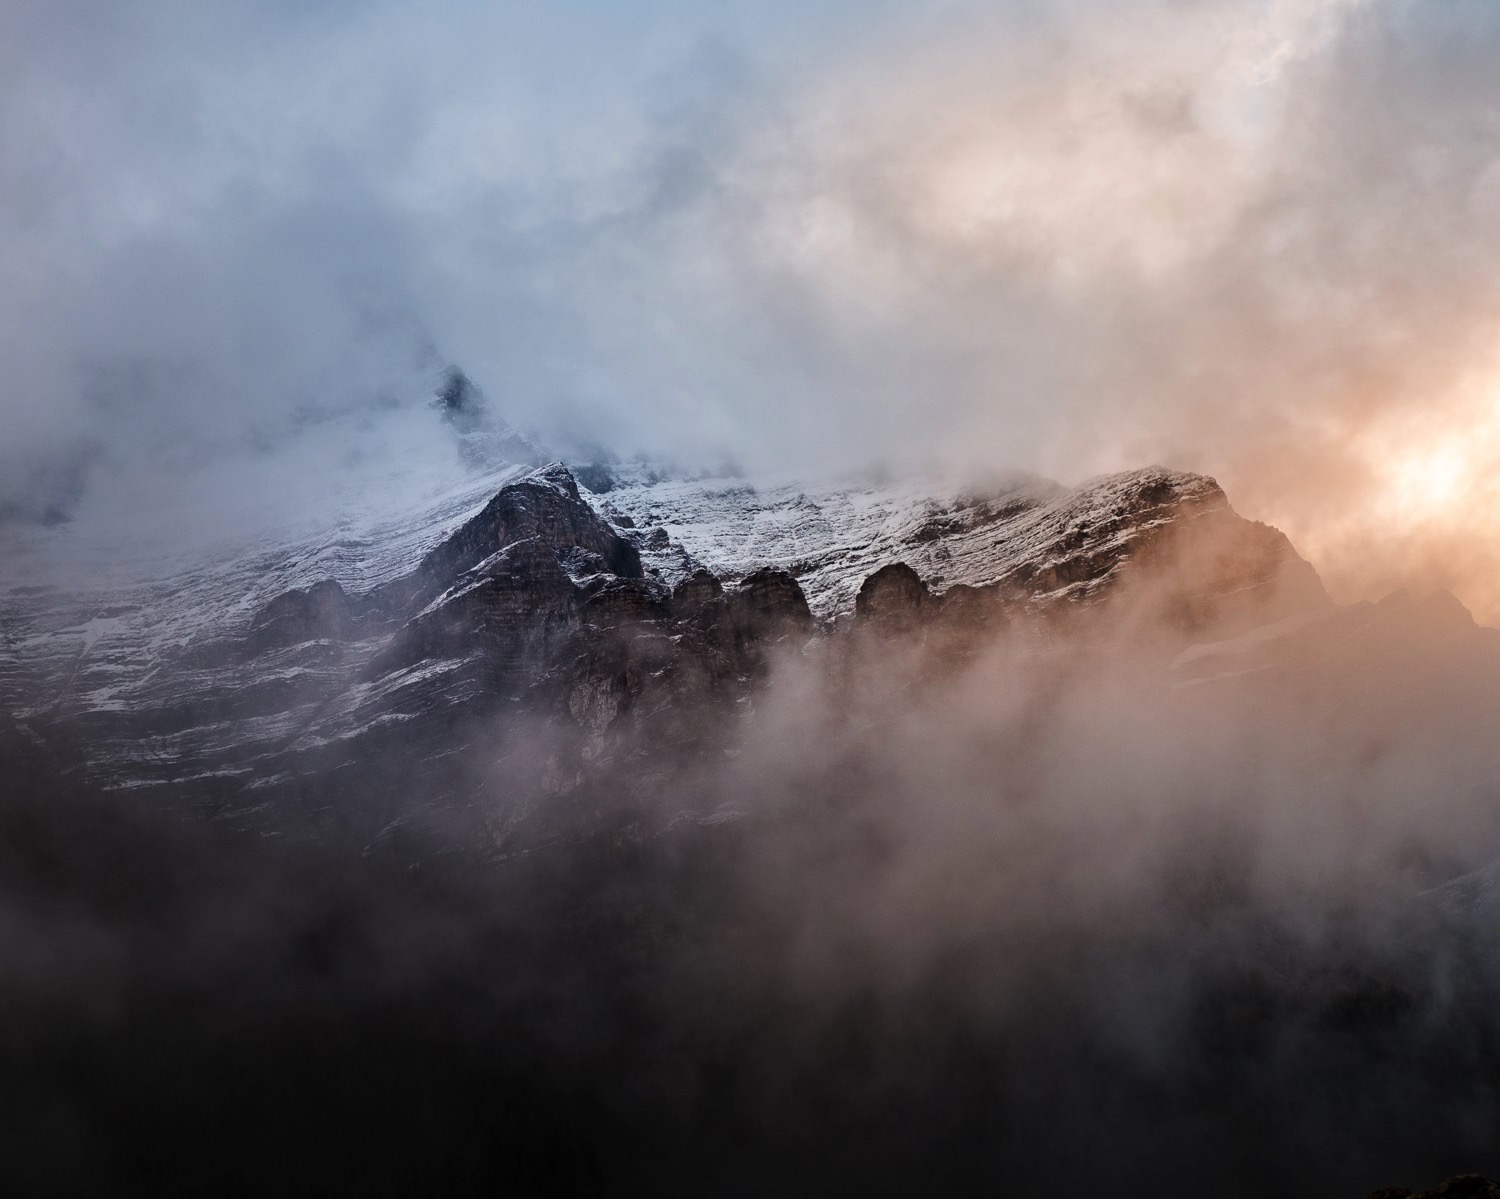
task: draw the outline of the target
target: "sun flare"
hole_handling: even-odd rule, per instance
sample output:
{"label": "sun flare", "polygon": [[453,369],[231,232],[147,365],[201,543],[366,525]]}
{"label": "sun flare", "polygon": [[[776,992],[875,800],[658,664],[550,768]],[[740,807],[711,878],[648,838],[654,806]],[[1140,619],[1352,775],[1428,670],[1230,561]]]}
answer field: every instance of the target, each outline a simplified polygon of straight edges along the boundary
{"label": "sun flare", "polygon": [[1389,505],[1413,519],[1439,519],[1463,498],[1473,480],[1474,467],[1469,448],[1455,440],[1430,448],[1423,448],[1394,463],[1391,473]]}
{"label": "sun flare", "polygon": [[1485,538],[1500,538],[1500,493],[1500,385],[1495,376],[1478,370],[1460,385],[1453,396],[1416,417],[1385,422],[1366,433],[1359,447],[1375,482],[1375,514],[1397,532],[1473,533]]}

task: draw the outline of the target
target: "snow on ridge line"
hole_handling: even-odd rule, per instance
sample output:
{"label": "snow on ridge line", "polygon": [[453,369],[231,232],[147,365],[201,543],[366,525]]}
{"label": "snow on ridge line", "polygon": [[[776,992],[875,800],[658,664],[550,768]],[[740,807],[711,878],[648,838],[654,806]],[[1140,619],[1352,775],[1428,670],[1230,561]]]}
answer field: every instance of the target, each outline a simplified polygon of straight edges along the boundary
{"label": "snow on ridge line", "polygon": [[708,479],[625,485],[590,500],[606,516],[621,510],[642,530],[662,529],[666,536],[639,540],[644,562],[672,582],[700,565],[729,580],[766,565],[786,570],[799,578],[815,616],[827,620],[851,610],[860,582],[881,567],[900,560],[911,566],[938,591],[959,583],[982,587],[999,582],[1055,544],[1068,524],[1113,516],[1122,505],[1135,510],[1144,498],[1159,490],[1158,503],[1174,508],[1188,503],[1208,510],[1229,506],[1220,486],[1210,477],[1154,466],[1095,477],[1071,489],[1035,476],[1011,477],[984,493],[949,482],[913,478],[894,484],[756,487],[742,479]]}
{"label": "snow on ridge line", "polygon": [[[319,534],[296,542],[259,542],[252,550],[216,560],[189,559],[196,547],[186,547],[169,574],[150,580],[112,581],[111,562],[94,560],[87,538],[80,547],[98,567],[86,592],[1,596],[9,637],[4,667],[21,675],[53,671],[37,659],[54,656],[90,666],[69,687],[83,693],[112,681],[99,672],[135,672],[128,666],[221,632],[278,594],[332,577],[353,594],[364,594],[405,574],[509,485],[529,480],[576,493],[604,517],[632,516],[643,562],[669,583],[702,565],[731,580],[768,565],[798,576],[815,614],[825,620],[850,609],[862,579],[892,561],[906,561],[939,591],[961,582],[981,586],[1001,580],[1020,563],[1045,551],[1067,520],[1095,518],[1124,497],[1162,486],[1172,500],[1227,501],[1213,479],[1154,466],[1097,477],[1070,489],[1034,476],[1010,476],[981,495],[950,481],[841,479],[825,484],[758,486],[742,478],[661,479],[624,483],[604,493],[591,493],[561,461],[538,466],[507,466],[453,483],[414,512],[391,513],[372,499],[356,513],[334,513]],[[664,548],[649,536],[655,525],[666,531]],[[65,545],[67,530],[60,530],[53,544]]]}
{"label": "snow on ridge line", "polygon": [[1087,600],[1138,539],[1163,523],[1229,506],[1213,479],[1154,467],[1099,476],[1070,489],[1037,477],[1013,476],[981,488],[954,480],[847,478],[815,484],[756,484],[739,477],[620,479],[554,462],[471,475],[402,515],[371,501],[355,521],[345,513],[305,540],[257,545],[255,552],[193,562],[171,577],[111,590],[106,582],[64,602],[47,595],[21,609],[18,627],[8,625],[16,596],[0,594],[8,642],[0,646],[0,705],[25,694],[45,696],[42,714],[118,713],[206,702],[211,713],[225,694],[283,678],[306,679],[311,699],[275,712],[250,704],[251,715],[179,728],[141,743],[125,721],[100,753],[101,777],[163,777],[193,757],[245,760],[247,749],[281,752],[320,750],[384,723],[399,723],[433,696],[457,704],[478,685],[459,661],[444,658],[371,680],[358,675],[378,649],[379,636],[309,655],[305,643],[274,662],[219,662],[192,654],[194,645],[232,633],[273,596],[331,578],[357,596],[404,575],[514,485],[533,482],[578,497],[635,544],[647,569],[668,584],[702,564],[729,583],[763,567],[781,568],[798,578],[814,615],[826,621],[851,610],[862,581],[890,562],[906,562],[935,590],[1013,582],[1032,592]]}

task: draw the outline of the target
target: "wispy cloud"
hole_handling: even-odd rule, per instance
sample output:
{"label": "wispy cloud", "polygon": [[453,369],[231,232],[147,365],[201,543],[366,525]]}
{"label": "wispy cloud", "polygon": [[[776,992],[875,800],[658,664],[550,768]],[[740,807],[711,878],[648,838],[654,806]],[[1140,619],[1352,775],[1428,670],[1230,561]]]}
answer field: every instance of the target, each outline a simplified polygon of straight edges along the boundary
{"label": "wispy cloud", "polygon": [[0,344],[8,509],[38,515],[76,496],[84,469],[105,489],[148,469],[267,451],[314,428],[414,404],[441,362],[459,360],[517,424],[660,453],[708,453],[727,443],[749,465],[805,472],[873,457],[937,456],[1072,475],[1156,459],[1218,474],[1244,510],[1285,526],[1347,596],[1405,581],[1451,585],[1490,617],[1500,612],[1500,528],[1487,487],[1500,453],[1494,428],[1500,174],[1494,169],[1500,12],[1478,0],[1436,6],[1404,0],[1101,3],[877,5],[507,5],[151,6],[75,1],[6,14],[0,161]]}

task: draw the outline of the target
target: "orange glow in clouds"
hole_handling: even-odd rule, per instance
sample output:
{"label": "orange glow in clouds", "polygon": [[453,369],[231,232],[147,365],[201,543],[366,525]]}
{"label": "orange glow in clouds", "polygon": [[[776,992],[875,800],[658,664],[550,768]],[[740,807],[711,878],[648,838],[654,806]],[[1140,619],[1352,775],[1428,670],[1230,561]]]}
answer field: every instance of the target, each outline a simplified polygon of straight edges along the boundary
{"label": "orange glow in clouds", "polygon": [[1342,519],[1304,526],[1289,514],[1283,527],[1324,576],[1337,599],[1376,598],[1393,587],[1408,586],[1418,591],[1441,587],[1453,591],[1483,624],[1500,625],[1500,374],[1475,381],[1451,400],[1430,406],[1424,413],[1389,417],[1351,437],[1348,449],[1363,467],[1366,490],[1344,496]]}
{"label": "orange glow in clouds", "polygon": [[1467,401],[1433,409],[1429,420],[1404,420],[1395,427],[1377,430],[1360,445],[1383,487],[1376,499],[1377,515],[1393,523],[1398,530],[1441,532],[1465,528],[1500,538],[1500,512],[1496,506],[1500,484],[1500,380],[1476,386]]}

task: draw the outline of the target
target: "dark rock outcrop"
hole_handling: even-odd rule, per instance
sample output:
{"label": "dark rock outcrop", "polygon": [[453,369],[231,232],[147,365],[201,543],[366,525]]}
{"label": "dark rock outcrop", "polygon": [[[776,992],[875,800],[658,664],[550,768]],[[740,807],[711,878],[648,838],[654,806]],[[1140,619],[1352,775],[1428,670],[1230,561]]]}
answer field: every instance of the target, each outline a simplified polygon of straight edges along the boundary
{"label": "dark rock outcrop", "polygon": [[[724,715],[744,690],[732,664],[709,644],[701,633],[642,623],[603,631],[586,630],[572,641],[562,667],[542,683],[545,704],[563,718],[560,728],[574,727],[580,737],[569,746],[566,731],[558,740],[559,751],[570,750],[577,766],[628,757],[640,764],[651,758],[663,763],[700,747],[725,731]],[[649,767],[634,773],[627,785],[634,786],[653,780]]]}
{"label": "dark rock outcrop", "polygon": [[315,640],[345,640],[357,633],[359,622],[355,605],[336,580],[327,579],[309,588],[290,591],[276,597],[257,612],[252,620],[248,642],[252,652],[258,653],[275,648],[284,648]]}
{"label": "dark rock outcrop", "polygon": [[802,588],[794,577],[785,571],[764,567],[747,575],[727,596],[729,613],[736,627],[776,636],[811,632],[812,616]]}
{"label": "dark rock outcrop", "polygon": [[508,691],[533,679],[554,663],[562,645],[584,622],[604,626],[665,617],[665,598],[658,585],[645,581],[637,549],[581,498],[576,481],[566,467],[555,463],[502,488],[484,509],[428,554],[412,574],[377,593],[376,601],[389,615],[408,618],[392,644],[374,662],[377,676],[431,658],[483,657],[489,682]]}
{"label": "dark rock outcrop", "polygon": [[572,465],[570,469],[579,484],[591,492],[599,495],[606,494],[617,486],[618,481],[611,467],[607,463],[594,462]]}
{"label": "dark rock outcrop", "polygon": [[960,630],[984,631],[1002,626],[1007,621],[1007,609],[1011,606],[1020,607],[1025,599],[1002,587],[978,588],[964,584],[956,584],[937,597],[939,620],[944,626]]}
{"label": "dark rock outcrop", "polygon": [[[321,758],[349,750],[323,750],[379,731],[379,753],[342,768],[351,780],[362,770],[401,770],[448,753],[456,718],[492,721],[507,701],[524,701],[524,712],[552,720],[550,765],[539,774],[530,766],[516,771],[550,795],[576,787],[587,772],[604,770],[620,754],[666,759],[724,733],[736,704],[766,664],[769,648],[784,639],[810,636],[815,625],[802,589],[792,575],[776,570],[754,571],[729,593],[711,572],[699,569],[672,589],[642,571],[637,549],[583,499],[567,469],[554,465],[507,485],[421,562],[414,572],[358,602],[333,583],[276,598],[258,624],[287,640],[349,627],[362,603],[376,615],[366,631],[396,628],[371,640],[358,688],[333,706],[329,728],[309,738],[297,771],[322,771]],[[308,710],[321,715],[331,695],[320,690]]]}
{"label": "dark rock outcrop", "polygon": [[535,443],[514,429],[491,409],[481,389],[458,366],[450,366],[443,372],[432,404],[458,436],[461,457],[473,468],[502,463],[540,465],[547,458]]}
{"label": "dark rock outcrop", "polygon": [[411,576],[390,586],[379,596],[383,606],[408,609],[422,607],[448,589],[458,577],[519,540],[533,539],[556,554],[577,548],[597,554],[610,572],[623,577],[638,578],[643,574],[638,550],[580,497],[576,481],[565,466],[555,463],[502,488],[486,507],[426,556]]}
{"label": "dark rock outcrop", "polygon": [[724,594],[723,586],[717,577],[705,569],[699,569],[687,578],[679,582],[672,592],[671,609],[674,618],[680,620],[693,618],[703,611],[705,606],[718,599]]}
{"label": "dark rock outcrop", "polygon": [[669,614],[668,601],[663,585],[650,580],[613,577],[600,577],[581,590],[582,603],[581,615],[584,622],[602,629],[666,620]]}
{"label": "dark rock outcrop", "polygon": [[389,651],[377,660],[377,674],[428,659],[485,655],[496,678],[543,670],[558,646],[580,623],[578,587],[560,563],[556,549],[538,537],[529,537],[511,543],[459,577],[457,581],[403,627]]}
{"label": "dark rock outcrop", "polygon": [[881,568],[864,581],[855,600],[855,614],[857,619],[897,625],[909,624],[920,619],[933,603],[931,593],[916,571],[904,563],[898,562]]}
{"label": "dark rock outcrop", "polygon": [[697,619],[708,631],[711,643],[730,660],[741,673],[755,674],[764,670],[768,662],[767,652],[771,646],[790,640],[805,639],[813,633],[814,621],[804,593],[795,578],[784,571],[766,568],[753,572],[719,597],[707,600],[699,609]]}
{"label": "dark rock outcrop", "polygon": [[1087,507],[1071,514],[1047,553],[1015,572],[1010,580],[1036,595],[1055,594],[1087,603],[1105,598],[1165,626],[1187,634],[1211,625],[1248,627],[1311,609],[1326,609],[1331,603],[1316,573],[1278,529],[1237,515],[1219,485],[1210,478],[1154,468],[1119,477]]}
{"label": "dark rock outcrop", "polygon": [[[325,561],[331,574],[355,540],[299,545],[278,570],[300,584],[263,605],[249,624],[218,632],[206,618],[214,599],[196,596],[186,637],[148,638],[136,598],[116,614],[91,603],[70,618],[58,652],[26,676],[70,694],[58,712],[86,713],[112,781],[218,787],[235,794],[253,784],[361,761],[378,742],[391,760],[430,761],[465,747],[455,720],[544,710],[572,723],[576,706],[593,732],[609,705],[608,735],[651,721],[703,729],[698,714],[731,712],[763,675],[776,648],[795,652],[852,605],[857,642],[890,635],[913,650],[912,668],[962,666],[996,630],[1035,619],[1135,611],[1188,631],[1223,625],[1226,612],[1249,624],[1328,603],[1309,567],[1275,530],[1237,517],[1213,480],[1154,468],[1096,480],[1074,490],[1028,484],[946,505],[900,500],[879,524],[866,520],[863,502],[844,508],[797,493],[779,509],[747,486],[640,497],[653,475],[620,470],[585,481],[611,491],[602,512],[568,469],[556,463],[506,482],[435,546],[416,530],[367,577],[393,579],[364,594],[347,593],[333,578],[308,586],[301,562]],[[458,431],[482,429],[487,419],[473,386],[455,375],[439,403]],[[155,651],[137,653],[138,674],[123,685],[111,656],[118,626],[140,625],[137,646],[178,645],[159,663]],[[731,562],[748,546],[728,588],[693,555]],[[587,699],[554,702],[564,677]],[[232,596],[258,580],[236,575]],[[780,568],[760,564],[783,550]],[[784,544],[766,534],[786,527]]]}

